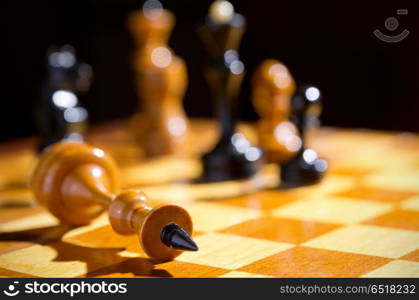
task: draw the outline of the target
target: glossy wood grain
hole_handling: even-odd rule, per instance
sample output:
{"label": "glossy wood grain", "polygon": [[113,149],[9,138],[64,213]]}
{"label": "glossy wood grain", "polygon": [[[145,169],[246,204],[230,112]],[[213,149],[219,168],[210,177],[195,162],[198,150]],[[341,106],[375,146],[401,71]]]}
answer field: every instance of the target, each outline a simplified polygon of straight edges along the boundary
{"label": "glossy wood grain", "polygon": [[[157,263],[144,254],[135,235],[119,235],[113,230],[106,214],[101,214],[89,224],[70,228],[61,227],[59,220],[38,205],[36,200],[27,189],[27,179],[38,159],[31,150],[34,140],[12,142],[0,148],[0,232],[0,276],[83,277],[315,277],[419,277],[419,217],[419,136],[414,134],[328,128],[310,132],[307,143],[329,161],[330,167],[324,179],[317,185],[288,190],[272,189],[279,182],[277,166],[267,165],[260,174],[248,181],[234,181],[211,184],[194,184],[188,181],[199,175],[201,169],[197,156],[211,148],[217,139],[217,125],[207,120],[191,120],[191,132],[203,138],[202,144],[192,140],[188,145],[196,151],[192,156],[184,155],[181,161],[177,156],[168,155],[148,159],[129,128],[129,122],[122,121],[93,128],[87,136],[90,143],[103,149],[116,160],[121,174],[120,179],[122,187],[141,187],[150,199],[150,206],[156,202],[181,204],[189,213],[194,223],[194,238],[200,247],[200,251],[183,254],[171,262]],[[253,142],[257,141],[257,130],[247,123],[238,128]]]}

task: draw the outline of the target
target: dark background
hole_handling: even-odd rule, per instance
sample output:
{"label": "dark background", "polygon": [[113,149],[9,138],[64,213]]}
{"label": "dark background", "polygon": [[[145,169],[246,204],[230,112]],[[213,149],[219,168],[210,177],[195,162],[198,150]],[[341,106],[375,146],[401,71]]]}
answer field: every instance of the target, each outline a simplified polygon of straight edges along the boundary
{"label": "dark background", "polygon": [[[308,82],[318,85],[323,92],[324,110],[321,118],[324,125],[411,131],[419,131],[418,61],[417,10],[413,1],[308,1],[231,0],[237,11],[246,16],[248,28],[242,41],[240,53],[248,71],[241,92],[241,118],[247,120],[256,120],[257,116],[251,107],[249,77],[256,66],[265,58],[276,58],[287,64],[298,83]],[[81,98],[83,105],[88,109],[92,123],[127,117],[137,110],[137,102],[128,55],[134,46],[126,29],[126,16],[129,12],[142,6],[142,1],[124,0],[97,0],[25,1],[2,1],[0,14],[1,22],[1,56],[3,77],[1,87],[2,114],[0,120],[0,140],[36,134],[33,118],[33,107],[39,99],[40,85],[45,74],[45,52],[49,45],[70,43],[76,47],[78,58],[91,64],[96,75],[90,92]],[[188,67],[189,85],[185,98],[185,108],[189,116],[212,116],[212,104],[209,91],[202,74],[206,54],[195,31],[196,26],[205,18],[210,0],[161,0],[164,6],[176,14],[177,22],[169,43],[177,55],[185,59]],[[407,28],[411,34],[400,43],[390,44],[378,40],[372,33],[376,28],[388,35],[395,35]],[[399,19],[399,28],[390,33],[384,26],[385,19],[392,16]],[[409,9],[408,16],[396,16],[396,9]]]}

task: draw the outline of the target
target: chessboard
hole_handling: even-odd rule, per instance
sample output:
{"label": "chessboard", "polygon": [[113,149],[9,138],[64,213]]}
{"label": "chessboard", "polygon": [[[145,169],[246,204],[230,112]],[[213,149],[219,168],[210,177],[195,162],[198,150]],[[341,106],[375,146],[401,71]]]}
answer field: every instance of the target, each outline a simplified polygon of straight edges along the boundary
{"label": "chessboard", "polygon": [[[89,225],[80,227],[65,226],[37,204],[28,186],[28,180],[37,160],[34,138],[0,144],[0,276],[5,277],[419,277],[419,136],[410,133],[324,128],[313,130],[308,136],[308,144],[328,160],[329,170],[320,184],[300,188],[283,190],[275,188],[279,185],[277,165],[267,165],[259,174],[247,180],[203,184],[192,181],[202,172],[198,155],[211,148],[216,138],[217,129],[213,122],[205,120],[192,120],[192,129],[197,142],[192,141],[190,155],[182,155],[146,158],[128,129],[129,122],[124,121],[97,126],[90,131],[87,138],[90,143],[102,148],[114,157],[119,165],[123,188],[141,187],[153,201],[181,204],[188,210],[194,221],[193,237],[200,249],[196,252],[185,252],[171,262],[159,263],[142,256],[136,236],[120,236],[113,232],[105,215],[99,217]],[[239,128],[250,140],[257,142],[252,125],[244,124]]]}

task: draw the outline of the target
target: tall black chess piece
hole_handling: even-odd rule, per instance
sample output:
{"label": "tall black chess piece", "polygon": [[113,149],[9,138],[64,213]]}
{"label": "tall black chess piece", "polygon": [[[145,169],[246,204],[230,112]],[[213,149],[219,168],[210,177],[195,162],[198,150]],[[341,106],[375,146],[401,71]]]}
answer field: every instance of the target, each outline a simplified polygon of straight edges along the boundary
{"label": "tall black chess piece", "polygon": [[210,8],[206,23],[199,28],[198,32],[209,53],[210,63],[205,73],[208,82],[212,91],[216,106],[216,112],[221,129],[220,137],[215,147],[202,157],[203,171],[200,181],[207,182],[213,182],[245,178],[250,177],[258,171],[262,164],[262,153],[259,148],[251,146],[248,140],[241,134],[236,132],[237,114],[237,99],[244,73],[244,64],[239,60],[238,47],[245,28],[245,20],[243,16],[235,12],[230,2],[226,1],[215,1]]}
{"label": "tall black chess piece", "polygon": [[41,99],[36,108],[36,118],[40,140],[38,147],[39,152],[54,143],[63,140],[84,140],[83,135],[87,126],[87,122],[88,114],[86,109],[80,106],[77,94],[84,93],[89,89],[92,77],[92,69],[88,64],[77,62],[73,46],[66,45],[61,47],[51,47],[48,52],[47,57],[47,77],[43,84],[42,88]]}
{"label": "tall black chess piece", "polygon": [[317,153],[312,149],[307,149],[304,144],[307,129],[318,123],[319,121],[318,117],[321,111],[321,96],[320,91],[317,87],[306,85],[301,85],[298,89],[291,101],[292,110],[290,119],[296,126],[300,133],[301,137],[302,145],[297,155],[289,161],[281,165],[281,188],[290,188],[314,184],[320,181],[328,167],[327,161],[318,157]]}

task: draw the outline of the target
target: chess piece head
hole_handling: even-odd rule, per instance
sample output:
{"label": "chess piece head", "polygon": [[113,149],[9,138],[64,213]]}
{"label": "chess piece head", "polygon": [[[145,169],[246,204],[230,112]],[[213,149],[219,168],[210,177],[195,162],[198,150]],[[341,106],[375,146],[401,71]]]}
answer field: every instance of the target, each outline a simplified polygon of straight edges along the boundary
{"label": "chess piece head", "polygon": [[161,5],[152,5],[152,3],[160,3],[157,1],[146,1],[143,6],[144,9],[135,11],[129,14],[127,21],[129,30],[130,30],[134,40],[138,45],[151,44],[167,44],[169,36],[175,23],[175,16],[169,11],[164,9]]}
{"label": "chess piece head", "polygon": [[113,160],[102,150],[83,143],[71,142],[62,142],[47,148],[41,157],[38,165],[33,175],[31,185],[34,193],[38,201],[47,208],[50,212],[64,223],[75,225],[84,225],[89,223],[107,209],[109,220],[113,229],[120,234],[137,234],[143,251],[150,257],[163,260],[169,260],[181,254],[182,250],[197,250],[196,244],[192,240],[188,233],[192,233],[192,222],[188,213],[181,207],[174,205],[162,205],[150,206],[144,193],[139,190],[129,190],[116,195],[115,193],[118,189],[118,182],[116,166]]}
{"label": "chess piece head", "polygon": [[297,129],[293,123],[289,121],[289,117],[291,105],[291,97],[295,90],[295,82],[287,67],[282,63],[273,59],[269,59],[262,62],[256,71],[252,79],[252,96],[253,104],[261,118],[258,124],[259,143],[264,150],[266,155],[267,162],[281,163],[288,160],[297,154],[300,149],[302,143]]}
{"label": "chess piece head", "polygon": [[245,19],[242,15],[235,12],[233,6],[229,1],[223,0],[216,0],[211,4],[207,18],[206,23],[198,28],[198,32],[210,55],[213,61],[218,61],[223,58],[226,51],[231,50],[235,50],[237,51],[245,29],[246,23]]}
{"label": "chess piece head", "polygon": [[[102,204],[107,202],[107,196],[115,193],[119,188],[119,181],[117,175],[117,168],[113,160],[102,150],[88,145],[84,143],[72,142],[61,142],[50,146],[43,152],[32,178],[31,184],[32,190],[38,202],[45,207],[62,222],[73,225],[84,225],[89,223],[95,218],[105,211],[106,207]],[[86,176],[79,180],[77,177]]]}
{"label": "chess piece head", "polygon": [[260,116],[274,116],[280,119],[287,119],[290,112],[291,98],[295,91],[295,82],[291,74],[286,66],[278,60],[269,59],[262,62],[254,74],[252,80],[253,104]]}
{"label": "chess piece head", "polygon": [[59,47],[53,46],[48,49],[47,58],[47,62],[48,84],[51,89],[61,89],[73,91],[75,93],[86,92],[89,88],[92,80],[93,74],[92,68],[88,64],[79,62],[77,60],[74,48],[70,45],[66,45]]}
{"label": "chess piece head", "polygon": [[211,5],[209,9],[209,13],[208,15],[211,20],[215,23],[219,24],[223,24],[230,23],[234,17],[234,8],[232,4],[228,1],[220,0],[215,0]]}

